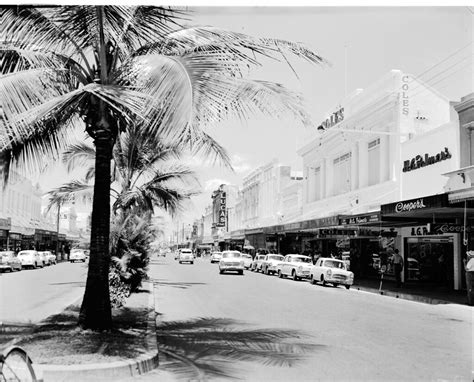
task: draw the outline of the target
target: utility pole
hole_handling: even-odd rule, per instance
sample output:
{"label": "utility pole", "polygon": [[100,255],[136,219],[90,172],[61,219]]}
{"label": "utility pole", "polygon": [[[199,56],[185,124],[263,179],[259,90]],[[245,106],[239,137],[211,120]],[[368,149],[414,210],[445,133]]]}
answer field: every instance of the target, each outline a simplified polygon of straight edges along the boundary
{"label": "utility pole", "polygon": [[59,235],[60,217],[60,206],[61,206],[59,202],[58,201],[57,216],[57,232],[56,249],[56,259],[59,260],[58,258],[59,248]]}

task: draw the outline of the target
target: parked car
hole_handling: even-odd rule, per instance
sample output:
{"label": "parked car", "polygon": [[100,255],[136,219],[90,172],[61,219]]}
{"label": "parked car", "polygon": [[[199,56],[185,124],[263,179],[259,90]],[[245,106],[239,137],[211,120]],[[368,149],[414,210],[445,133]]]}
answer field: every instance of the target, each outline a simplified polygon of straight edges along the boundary
{"label": "parked car", "polygon": [[13,251],[1,251],[0,254],[0,270],[10,270],[8,271],[20,270],[22,269],[22,265],[21,260],[17,257],[15,252]]}
{"label": "parked car", "polygon": [[85,250],[81,249],[72,249],[70,253],[69,260],[71,263],[79,261],[84,262],[86,261],[86,255]]}
{"label": "parked car", "polygon": [[316,282],[320,282],[324,285],[330,283],[335,286],[344,285],[348,290],[352,284],[354,280],[354,276],[353,272],[347,270],[345,262],[341,260],[329,258],[320,258],[312,268],[310,275],[311,283],[316,285]]}
{"label": "parked car", "polygon": [[38,266],[42,268],[44,267],[44,264],[40,256],[36,250],[23,250],[18,253],[18,257],[21,261],[22,267],[26,267],[37,268]]}
{"label": "parked car", "polygon": [[44,251],[45,254],[48,260],[49,265],[55,264],[57,263],[56,259],[56,255],[54,254],[50,251]]}
{"label": "parked car", "polygon": [[219,273],[222,274],[228,271],[235,271],[239,273],[237,274],[243,275],[244,269],[244,262],[241,253],[238,251],[223,251],[221,259],[219,262]]}
{"label": "parked car", "polygon": [[251,255],[247,254],[241,254],[241,256],[243,260],[244,264],[244,268],[246,269],[250,269],[251,265],[252,267],[253,260]]}
{"label": "parked car", "polygon": [[210,262],[213,263],[218,262],[220,261],[222,256],[222,252],[213,252],[211,253]]}
{"label": "parked car", "polygon": [[312,257],[296,254],[289,254],[284,257],[282,262],[277,265],[277,272],[279,277],[282,278],[285,276],[291,276],[296,282],[302,278],[308,278],[312,267]]}
{"label": "parked car", "polygon": [[45,266],[48,266],[52,264],[51,256],[52,256],[51,252],[49,251],[38,251],[38,253],[43,262]]}
{"label": "parked car", "polygon": [[194,256],[191,249],[185,248],[181,249],[180,251],[178,259],[180,265],[181,264],[184,262],[187,262],[193,264],[194,262]]}
{"label": "parked car", "polygon": [[267,275],[276,273],[278,264],[279,264],[284,261],[284,256],[279,254],[269,254],[267,255],[266,255],[262,263],[262,272]]}
{"label": "parked car", "polygon": [[265,259],[266,255],[262,254],[257,254],[254,259],[252,263],[251,270],[254,271],[258,272],[262,270],[262,264]]}

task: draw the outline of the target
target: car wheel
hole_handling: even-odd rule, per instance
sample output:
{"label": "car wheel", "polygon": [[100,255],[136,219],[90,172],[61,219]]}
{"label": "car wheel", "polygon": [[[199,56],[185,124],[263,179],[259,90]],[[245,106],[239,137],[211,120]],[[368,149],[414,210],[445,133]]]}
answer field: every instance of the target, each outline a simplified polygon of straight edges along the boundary
{"label": "car wheel", "polygon": [[281,270],[278,270],[278,276],[279,278],[283,278],[283,274],[282,274]]}
{"label": "car wheel", "polygon": [[327,284],[325,280],[323,275],[321,275],[321,281],[323,286],[326,286]]}
{"label": "car wheel", "polygon": [[292,277],[294,281],[298,281],[299,279],[300,278],[296,275],[296,271],[294,269],[292,272]]}
{"label": "car wheel", "polygon": [[85,263],[86,260],[84,259],[81,261]]}
{"label": "car wheel", "polygon": [[244,271],[243,270],[239,270],[238,273],[239,275],[243,275],[244,273]]}
{"label": "car wheel", "polygon": [[222,274],[225,272],[221,269],[219,269],[219,273]]}
{"label": "car wheel", "polygon": [[265,275],[269,275],[268,266],[266,269],[265,267],[264,273]]}
{"label": "car wheel", "polygon": [[350,289],[350,285],[345,285],[345,287],[348,291]]}
{"label": "car wheel", "polygon": [[316,283],[316,279],[315,281],[314,276],[312,273],[311,276],[310,281],[312,285],[315,285]]}
{"label": "car wheel", "polygon": [[192,264],[194,264],[194,262],[189,262]]}
{"label": "car wheel", "polygon": [[33,267],[35,269],[39,266],[37,264],[36,261]]}

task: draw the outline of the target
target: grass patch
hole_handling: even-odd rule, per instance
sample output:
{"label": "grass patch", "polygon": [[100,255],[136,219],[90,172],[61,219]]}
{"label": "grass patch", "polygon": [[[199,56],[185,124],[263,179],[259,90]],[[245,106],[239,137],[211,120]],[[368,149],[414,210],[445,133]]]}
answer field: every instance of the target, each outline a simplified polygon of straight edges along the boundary
{"label": "grass patch", "polygon": [[113,317],[114,327],[112,331],[96,332],[89,330],[83,330],[77,326],[80,306],[72,305],[59,314],[51,316],[33,329],[30,333],[23,337],[17,344],[25,349],[35,363],[44,364],[55,364],[66,365],[96,363],[130,360],[143,354],[147,351],[146,342],[146,333],[148,308],[124,308],[113,310]]}

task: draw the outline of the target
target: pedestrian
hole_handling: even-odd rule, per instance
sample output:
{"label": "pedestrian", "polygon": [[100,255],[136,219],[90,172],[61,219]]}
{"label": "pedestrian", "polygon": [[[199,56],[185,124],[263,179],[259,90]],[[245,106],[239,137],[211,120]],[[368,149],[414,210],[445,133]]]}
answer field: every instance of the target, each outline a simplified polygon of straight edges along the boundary
{"label": "pedestrian", "polygon": [[474,305],[474,250],[471,250],[466,253],[467,257],[464,261],[465,274],[466,278],[466,284],[468,303],[470,306]]}
{"label": "pedestrian", "polygon": [[401,255],[399,254],[399,250],[395,249],[391,258],[393,263],[395,276],[396,278],[396,284],[399,289],[402,285],[401,280],[401,273],[403,269],[403,259]]}

